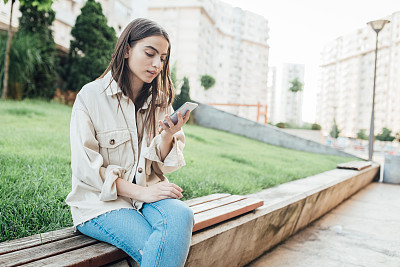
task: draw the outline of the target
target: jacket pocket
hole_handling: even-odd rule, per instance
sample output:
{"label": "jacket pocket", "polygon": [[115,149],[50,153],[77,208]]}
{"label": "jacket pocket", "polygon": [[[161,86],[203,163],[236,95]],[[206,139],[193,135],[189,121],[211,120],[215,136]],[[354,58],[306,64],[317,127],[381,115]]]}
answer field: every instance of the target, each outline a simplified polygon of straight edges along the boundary
{"label": "jacket pocket", "polygon": [[133,154],[134,152],[132,148],[130,133],[127,129],[120,130],[103,132],[97,133],[96,137],[99,143],[100,153],[103,158],[103,166],[106,167],[109,165],[115,165],[120,166],[124,168],[128,168],[129,166],[133,165]]}

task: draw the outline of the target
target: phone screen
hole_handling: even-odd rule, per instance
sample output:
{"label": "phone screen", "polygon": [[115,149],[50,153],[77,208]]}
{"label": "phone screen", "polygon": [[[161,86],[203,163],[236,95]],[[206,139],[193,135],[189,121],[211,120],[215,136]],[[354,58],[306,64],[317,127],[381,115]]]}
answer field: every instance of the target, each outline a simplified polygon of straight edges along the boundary
{"label": "phone screen", "polygon": [[[178,114],[177,116],[178,110],[183,116],[185,115],[187,111],[193,111],[198,105],[197,103],[187,102],[186,102],[173,113],[169,116],[172,122],[175,124],[178,122]],[[163,122],[166,126],[170,127],[169,126],[166,120],[164,120]]]}

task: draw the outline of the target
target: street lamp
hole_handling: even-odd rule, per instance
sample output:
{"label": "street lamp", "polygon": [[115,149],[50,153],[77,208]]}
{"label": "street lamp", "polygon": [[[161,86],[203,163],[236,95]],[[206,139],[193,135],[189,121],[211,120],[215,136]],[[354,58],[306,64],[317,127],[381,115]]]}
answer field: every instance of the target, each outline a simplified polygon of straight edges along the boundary
{"label": "street lamp", "polygon": [[370,125],[369,144],[369,161],[372,161],[373,149],[373,143],[375,138],[374,135],[374,108],[375,96],[376,76],[377,62],[378,42],[378,36],[379,32],[383,29],[386,23],[390,23],[390,21],[388,20],[377,20],[366,23],[376,32],[376,37],[375,58],[374,75],[373,96],[372,106],[371,119]]}

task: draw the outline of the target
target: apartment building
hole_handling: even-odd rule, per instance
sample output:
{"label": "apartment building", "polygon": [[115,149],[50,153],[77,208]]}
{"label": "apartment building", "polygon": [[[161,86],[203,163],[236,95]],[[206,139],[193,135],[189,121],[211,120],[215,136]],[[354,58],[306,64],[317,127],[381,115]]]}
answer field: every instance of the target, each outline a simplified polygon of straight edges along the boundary
{"label": "apartment building", "polygon": [[[82,8],[86,2],[86,0],[58,0],[53,2],[52,9],[56,12],[56,16],[52,26],[53,28],[53,36],[59,52],[63,53],[67,53],[69,48],[71,37],[71,30],[75,23],[76,18],[80,13]],[[117,36],[119,36],[127,24],[137,17],[147,17],[147,0],[97,0],[102,6],[103,12],[108,21],[108,25],[113,27],[115,29]],[[2,2],[0,6],[0,30],[8,30],[10,7],[10,0],[5,6]],[[17,0],[14,4],[12,26],[14,31],[16,31],[18,27],[18,18],[22,15],[19,11],[19,3]]]}
{"label": "apartment building", "polygon": [[[2,0],[0,3],[0,30],[3,31],[8,31],[8,27],[9,25],[10,19],[11,1],[8,1],[6,5]],[[13,16],[11,24],[12,26],[12,30],[13,32],[17,31],[18,25],[18,18],[22,15],[19,11],[19,1],[16,1],[13,6]]]}
{"label": "apartment building", "polygon": [[268,122],[276,123],[278,122],[278,118],[277,117],[278,111],[277,109],[279,105],[276,104],[277,92],[277,67],[275,66],[270,66],[268,70],[267,87],[267,99],[266,103],[268,108],[267,113]]}
{"label": "apartment building", "polygon": [[[102,6],[103,12],[107,19],[109,26],[113,27],[118,37],[126,26],[136,17],[145,17],[147,14],[147,1],[143,0],[97,0]],[[86,0],[59,0],[54,2],[52,7],[56,14],[56,18],[53,24],[54,40],[59,48],[68,51],[71,38],[72,38],[70,32],[75,23],[76,18],[80,13],[80,11],[86,2]]]}
{"label": "apartment building", "polygon": [[[268,60],[269,49],[268,42],[269,35],[268,21],[263,17],[230,5],[217,0],[149,0],[148,17],[160,23],[169,33],[172,45],[171,64],[176,64],[178,80],[185,76],[189,78],[192,99],[205,103],[234,104],[266,104],[267,96]],[[257,119],[257,107],[217,106],[216,107],[253,120]],[[205,74],[212,75],[216,80],[216,84],[206,92],[201,86],[200,77]]]}
{"label": "apartment building", "polygon": [[[317,98],[317,105],[316,120],[322,127],[324,135],[328,135],[335,118],[342,136],[355,137],[359,129],[364,129],[369,133],[372,104],[374,67],[376,34],[368,25],[351,33],[340,37],[326,45],[321,54],[322,61],[321,70],[321,83]],[[375,100],[375,135],[380,132],[385,126],[395,132],[400,132],[400,11],[386,17],[390,21],[379,34]]]}

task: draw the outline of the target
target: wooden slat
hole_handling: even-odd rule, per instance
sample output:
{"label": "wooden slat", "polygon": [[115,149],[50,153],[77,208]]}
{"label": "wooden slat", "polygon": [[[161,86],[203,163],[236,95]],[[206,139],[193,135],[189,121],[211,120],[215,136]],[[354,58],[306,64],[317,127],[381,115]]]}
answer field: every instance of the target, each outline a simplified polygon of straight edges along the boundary
{"label": "wooden slat", "polygon": [[263,201],[261,200],[251,198],[247,198],[240,201],[227,205],[210,210],[200,213],[195,215],[195,225],[193,229],[193,232],[197,231],[204,228],[218,223],[232,218],[255,209],[263,205]]}
{"label": "wooden slat", "polygon": [[190,208],[193,210],[194,214],[196,214],[212,209],[222,206],[245,199],[247,197],[237,195],[233,195],[231,196],[230,196],[204,203],[193,206]]}
{"label": "wooden slat", "polygon": [[0,256],[0,266],[17,266],[49,257],[60,254],[94,244],[101,242],[94,239],[83,235],[79,235],[49,243],[42,245],[24,249],[22,250],[9,253]]}
{"label": "wooden slat", "polygon": [[362,170],[363,169],[368,167],[372,165],[372,163],[367,161],[353,161],[351,162],[341,163],[337,165],[337,168],[344,169]]}
{"label": "wooden slat", "polygon": [[199,197],[194,199],[186,200],[185,203],[190,207],[201,204],[207,202],[222,198],[230,196],[230,194],[211,194],[213,195],[202,196],[204,197]]}
{"label": "wooden slat", "polygon": [[76,267],[87,266],[100,266],[120,260],[129,256],[126,253],[119,249],[106,243],[101,242],[99,243],[76,250],[54,256],[30,263],[25,265],[20,265],[26,267],[30,266],[34,267],[41,266],[72,266]]}
{"label": "wooden slat", "polygon": [[0,255],[27,248],[32,247],[51,242],[68,238],[73,236],[80,235],[80,233],[74,233],[73,227],[69,227],[63,229],[44,233],[31,236],[14,240],[4,242],[0,243]]}

